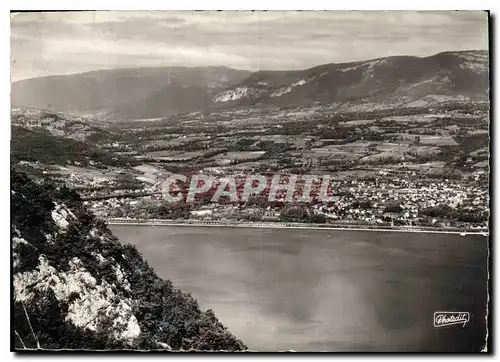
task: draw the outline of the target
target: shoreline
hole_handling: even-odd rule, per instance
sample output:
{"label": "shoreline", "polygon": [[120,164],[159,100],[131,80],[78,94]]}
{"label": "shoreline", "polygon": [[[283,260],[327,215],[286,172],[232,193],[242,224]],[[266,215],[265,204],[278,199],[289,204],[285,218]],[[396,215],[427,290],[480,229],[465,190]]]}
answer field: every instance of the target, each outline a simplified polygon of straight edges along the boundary
{"label": "shoreline", "polygon": [[367,231],[390,232],[430,233],[441,234],[458,234],[463,236],[468,235],[478,235],[489,236],[489,231],[468,231],[424,228],[420,227],[406,228],[388,228],[364,227],[359,225],[347,226],[323,226],[325,224],[316,224],[321,226],[316,226],[297,223],[258,223],[260,222],[251,223],[247,222],[241,223],[207,222],[184,222],[164,220],[133,220],[105,219],[106,224],[111,225],[153,226],[196,227],[221,227],[244,228],[252,228],[287,229],[291,229],[345,231]]}

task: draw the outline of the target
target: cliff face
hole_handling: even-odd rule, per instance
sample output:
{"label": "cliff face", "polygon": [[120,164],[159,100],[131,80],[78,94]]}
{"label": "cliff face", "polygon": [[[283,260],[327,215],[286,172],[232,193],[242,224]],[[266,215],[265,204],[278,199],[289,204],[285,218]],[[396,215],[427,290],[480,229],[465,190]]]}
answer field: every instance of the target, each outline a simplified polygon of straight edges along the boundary
{"label": "cliff face", "polygon": [[71,190],[33,182],[23,174],[11,171],[11,232],[13,267],[14,341],[16,349],[31,348],[56,349],[133,349],[190,350],[243,350],[247,347],[224,327],[210,310],[203,312],[192,297],[174,288],[171,282],[160,279],[133,246],[120,244],[103,223],[96,219],[83,208],[77,194]]}

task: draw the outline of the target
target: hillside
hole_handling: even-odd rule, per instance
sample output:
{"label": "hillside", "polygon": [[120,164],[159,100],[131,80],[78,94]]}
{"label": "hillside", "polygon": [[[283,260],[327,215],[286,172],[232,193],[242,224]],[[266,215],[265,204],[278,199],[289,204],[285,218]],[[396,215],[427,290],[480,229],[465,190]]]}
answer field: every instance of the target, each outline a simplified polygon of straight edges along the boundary
{"label": "hillside", "polygon": [[217,95],[213,100],[214,105],[229,107],[237,105],[259,104],[292,105],[319,103],[341,103],[355,101],[383,102],[398,105],[405,105],[413,102],[421,105],[427,102],[459,99],[484,100],[488,99],[489,82],[488,65],[488,53],[484,51],[468,51],[466,52],[446,52],[423,58],[404,56],[389,57],[360,62],[323,65],[306,70],[285,72],[267,71],[255,72],[238,85]]}
{"label": "hillside", "polygon": [[107,165],[124,166],[128,164],[131,160],[111,153],[90,143],[61,136],[55,136],[48,131],[40,128],[31,129],[21,126],[13,125],[11,128],[11,159],[12,165],[21,160],[28,161],[36,161],[48,164],[58,164],[62,165],[76,162],[82,165],[93,164],[97,166]]}
{"label": "hillside", "polygon": [[210,106],[213,97],[224,89],[219,87],[215,88],[192,86],[171,85],[150,94],[146,97],[138,100],[118,105],[115,109],[107,114],[110,118],[141,119],[144,118],[155,118],[164,117],[179,113],[203,110]]}
{"label": "hillside", "polygon": [[[144,102],[149,106],[147,99],[150,95],[154,96],[156,92],[166,92],[170,86],[174,89],[183,88],[188,91],[192,88],[200,88],[208,92],[213,89],[221,90],[233,84],[237,84],[251,73],[224,67],[163,67],[161,68],[145,68],[101,70],[71,75],[51,76],[25,80],[12,83],[11,102],[13,106],[33,107],[54,111],[88,113],[106,112],[114,110],[121,115],[120,110],[130,102]],[[158,105],[160,107],[165,104],[169,104],[169,100],[160,99]],[[177,112],[177,109],[161,108],[166,113]],[[186,107],[197,109],[200,105],[195,101],[193,105]],[[189,105],[187,97],[185,101]]]}
{"label": "hillside", "polygon": [[95,218],[84,209],[77,194],[66,188],[56,188],[50,185],[34,183],[23,174],[11,170],[11,235],[13,266],[14,345],[16,349],[36,348],[51,349],[145,349],[178,350],[242,350],[246,348],[242,342],[228,332],[210,310],[203,312],[192,297],[174,288],[171,282],[159,278],[137,250],[133,246],[120,244],[103,223]]}

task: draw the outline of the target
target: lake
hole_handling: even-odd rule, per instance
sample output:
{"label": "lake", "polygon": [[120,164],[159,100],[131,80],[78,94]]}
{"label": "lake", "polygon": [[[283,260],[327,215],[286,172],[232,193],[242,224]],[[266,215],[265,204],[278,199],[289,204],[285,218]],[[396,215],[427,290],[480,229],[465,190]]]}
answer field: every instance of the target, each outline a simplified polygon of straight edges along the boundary
{"label": "lake", "polygon": [[[229,330],[244,341],[250,349],[261,351],[295,350],[300,351],[477,351],[482,349],[485,339],[486,322],[488,238],[480,235],[428,234],[391,232],[209,227],[111,225],[110,229],[122,242],[134,244],[161,278],[172,280],[178,288],[193,295],[204,310],[210,308]],[[470,312],[470,320],[465,326],[454,325],[437,328],[433,327],[433,316],[436,311]]]}

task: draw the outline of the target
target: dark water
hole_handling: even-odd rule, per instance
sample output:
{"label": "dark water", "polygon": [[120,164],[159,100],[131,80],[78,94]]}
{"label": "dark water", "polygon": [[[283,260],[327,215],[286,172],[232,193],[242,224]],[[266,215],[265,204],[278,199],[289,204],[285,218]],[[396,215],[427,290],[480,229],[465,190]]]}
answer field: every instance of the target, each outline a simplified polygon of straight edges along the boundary
{"label": "dark water", "polygon": [[[159,275],[172,280],[177,287],[192,294],[203,308],[211,308],[223,323],[252,349],[263,351],[292,350],[303,351],[478,351],[484,346],[487,291],[487,237],[474,235],[428,234],[385,232],[331,231],[320,230],[144,226],[115,226],[110,228],[123,242],[135,244]],[[433,328],[434,311],[453,311],[470,312],[470,322],[463,327],[459,325]]]}

